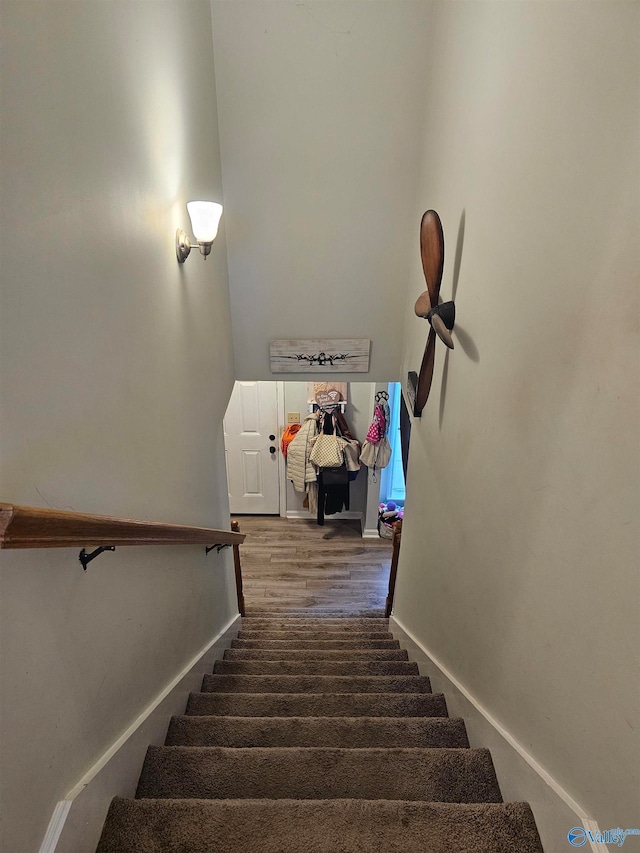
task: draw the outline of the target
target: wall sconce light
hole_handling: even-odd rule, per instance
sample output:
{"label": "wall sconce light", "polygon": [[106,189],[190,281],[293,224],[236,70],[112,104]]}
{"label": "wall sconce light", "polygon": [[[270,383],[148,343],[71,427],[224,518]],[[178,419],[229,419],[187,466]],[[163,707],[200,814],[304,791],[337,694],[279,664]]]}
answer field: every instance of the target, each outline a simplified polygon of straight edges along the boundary
{"label": "wall sconce light", "polygon": [[[199,201],[187,202],[187,209],[190,217],[193,233],[198,245],[200,252],[205,258],[211,251],[212,244],[217,234],[219,223],[223,210],[222,205],[213,202]],[[178,261],[183,264],[190,253],[192,246],[191,241],[183,229],[176,229],[176,252]]]}

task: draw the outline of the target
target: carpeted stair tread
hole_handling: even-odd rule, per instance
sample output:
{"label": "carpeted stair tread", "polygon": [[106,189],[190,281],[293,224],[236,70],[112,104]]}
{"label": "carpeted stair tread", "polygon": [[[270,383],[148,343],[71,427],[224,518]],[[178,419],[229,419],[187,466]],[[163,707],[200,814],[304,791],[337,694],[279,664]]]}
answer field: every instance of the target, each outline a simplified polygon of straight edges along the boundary
{"label": "carpeted stair tread", "polygon": [[429,677],[416,675],[377,676],[299,675],[204,675],[202,687],[202,692],[297,693],[321,693],[325,692],[336,693],[427,693],[431,692]]}
{"label": "carpeted stair tread", "polygon": [[272,613],[268,614],[264,613],[260,616],[244,616],[242,622],[249,622],[253,619],[261,619],[265,622],[275,622],[282,620],[293,622],[300,619],[305,619],[312,622],[330,622],[336,619],[341,619],[346,622],[389,622],[388,618],[381,616],[372,616],[368,613],[363,616],[354,616],[353,613],[348,616],[316,616],[312,613],[292,613],[290,612],[285,614],[281,613]]}
{"label": "carpeted stair tread", "polygon": [[436,747],[465,748],[469,746],[464,721],[459,718],[410,717],[402,718],[366,717],[334,717],[327,726],[327,717],[241,717],[191,716],[173,716],[164,745],[173,746],[273,747],[335,747],[339,748],[402,747],[432,748]]}
{"label": "carpeted stair tread", "polygon": [[[247,606],[246,617],[258,615],[263,618],[294,617],[298,616],[315,618],[319,616],[336,616],[348,618],[385,618],[384,608],[366,607],[359,610],[352,607],[341,600],[331,603],[327,602],[308,606],[303,605],[296,607],[294,603],[284,604],[275,604],[270,603],[262,606],[258,602]],[[285,571],[283,580],[295,580],[295,577],[289,576]],[[311,568],[310,576],[315,577],[315,571]],[[342,582],[345,578],[335,578],[338,582]],[[280,576],[281,572],[275,572]]]}
{"label": "carpeted stair tread", "polygon": [[358,749],[321,748],[228,748],[220,747],[150,746],[147,752],[135,798],[208,798],[333,799],[337,798],[418,800],[445,802],[502,802],[501,795],[489,751],[485,749],[374,748]]}
{"label": "carpeted stair tread", "polygon": [[242,630],[282,630],[345,631],[358,630],[389,631],[389,619],[379,618],[350,618],[340,617],[336,618],[326,617],[313,618],[309,617],[291,617],[273,618],[245,617],[242,621]]}
{"label": "carpeted stair tread", "polygon": [[371,853],[376,850],[385,853],[543,853],[531,810],[526,803],[429,803],[394,800],[128,800],[118,797],[112,803],[96,853],[257,853]]}
{"label": "carpeted stair tread", "polygon": [[258,649],[278,649],[283,651],[294,650],[315,649],[320,650],[324,649],[329,650],[400,649],[399,640],[364,640],[358,641],[350,640],[319,640],[315,639],[293,640],[267,640],[263,641],[257,640],[235,639],[231,641],[231,649],[253,648]]}
{"label": "carpeted stair tread", "polygon": [[238,633],[238,639],[253,640],[316,640],[320,637],[324,640],[348,640],[352,641],[371,640],[394,640],[393,635],[386,631],[332,631],[296,630],[289,629],[275,630],[241,629]]}
{"label": "carpeted stair tread", "polygon": [[191,693],[187,704],[186,715],[206,715],[258,717],[268,716],[287,717],[313,716],[334,717],[414,717],[418,716],[433,717],[447,717],[446,701],[443,694],[423,693],[408,694],[394,693],[307,693],[303,694],[287,693],[210,693]]}
{"label": "carpeted stair tread", "polygon": [[288,650],[266,649],[226,649],[222,659],[232,661],[301,661],[322,660],[331,661],[346,660],[355,661],[408,661],[408,651],[400,649],[293,649]]}
{"label": "carpeted stair tread", "polygon": [[393,676],[397,675],[414,676],[420,675],[416,662],[402,661],[394,661],[312,660],[288,660],[216,660],[214,667],[213,674],[228,675],[259,675],[344,676]]}
{"label": "carpeted stair tread", "polygon": [[[338,609],[330,611],[324,611],[316,609],[309,612],[302,612],[288,613],[285,611],[277,611],[270,614],[264,611],[256,611],[247,609],[245,618],[269,618],[274,617],[289,618],[289,616],[304,618],[317,618],[324,619],[331,618],[343,620],[349,618],[353,618],[354,614],[350,608],[346,607],[343,609]],[[371,618],[384,618],[384,610],[381,610],[372,614]],[[360,616],[367,619],[367,615],[364,611]]]}
{"label": "carpeted stair tread", "polygon": [[543,853],[530,807],[522,803],[503,804],[489,750],[470,748],[463,719],[448,717],[444,695],[431,693],[430,683],[389,632],[387,619],[318,609],[315,613],[251,612],[212,674],[204,676],[201,692],[190,695],[185,713],[171,719],[164,747],[149,746],[134,800],[114,799],[96,853],[375,853]]}

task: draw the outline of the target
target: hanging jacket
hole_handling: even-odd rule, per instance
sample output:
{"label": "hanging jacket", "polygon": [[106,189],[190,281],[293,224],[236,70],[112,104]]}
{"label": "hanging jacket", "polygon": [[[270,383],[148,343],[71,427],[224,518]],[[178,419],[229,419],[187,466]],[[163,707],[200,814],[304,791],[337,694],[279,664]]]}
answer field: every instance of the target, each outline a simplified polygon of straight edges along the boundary
{"label": "hanging jacket", "polygon": [[317,469],[309,459],[311,448],[309,439],[318,434],[318,413],[313,413],[306,417],[300,429],[289,444],[287,452],[287,478],[291,480],[295,490],[299,492],[308,492],[307,484],[317,482]]}
{"label": "hanging jacket", "polygon": [[317,512],[317,525],[324,525],[324,515],[331,515],[349,509],[349,473],[344,465],[337,467],[320,469],[318,481]]}

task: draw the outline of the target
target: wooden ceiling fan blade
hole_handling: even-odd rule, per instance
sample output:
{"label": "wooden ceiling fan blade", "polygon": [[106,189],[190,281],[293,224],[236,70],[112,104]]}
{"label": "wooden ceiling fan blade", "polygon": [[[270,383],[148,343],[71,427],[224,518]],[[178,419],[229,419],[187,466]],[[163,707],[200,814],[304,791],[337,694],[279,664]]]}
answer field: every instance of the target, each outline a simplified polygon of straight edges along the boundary
{"label": "wooden ceiling fan blade", "polygon": [[428,290],[425,290],[417,300],[414,307],[415,314],[419,317],[426,318],[432,307],[430,297]]}
{"label": "wooden ceiling fan blade", "polygon": [[438,336],[445,344],[449,348],[454,350],[454,344],[450,333],[443,320],[439,315],[434,313],[431,318],[432,328],[434,329]]}
{"label": "wooden ceiling fan blade", "polygon": [[428,399],[433,377],[435,358],[435,347],[436,335],[432,327],[429,332],[429,334],[420,370],[416,392],[415,407],[415,415],[420,416],[425,405]]}
{"label": "wooden ceiling fan blade", "polygon": [[444,238],[442,224],[439,216],[435,210],[427,210],[422,217],[420,229],[420,247],[423,270],[432,307],[438,305],[438,299],[444,264]]}

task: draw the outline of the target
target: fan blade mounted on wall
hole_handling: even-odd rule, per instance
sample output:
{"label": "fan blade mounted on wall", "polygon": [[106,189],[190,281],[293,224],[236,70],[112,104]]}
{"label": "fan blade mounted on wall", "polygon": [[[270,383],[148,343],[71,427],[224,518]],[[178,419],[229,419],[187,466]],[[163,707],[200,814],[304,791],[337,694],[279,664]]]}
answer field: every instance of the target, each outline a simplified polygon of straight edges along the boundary
{"label": "fan blade mounted on wall", "polygon": [[427,319],[431,325],[417,382],[414,409],[414,415],[419,417],[427,401],[431,387],[434,370],[436,335],[451,349],[455,347],[450,333],[454,326],[455,318],[455,304],[451,301],[439,304],[439,295],[444,263],[444,236],[440,218],[436,211],[428,209],[422,217],[420,229],[420,247],[422,263],[427,289],[416,301],[414,309],[417,316]]}

